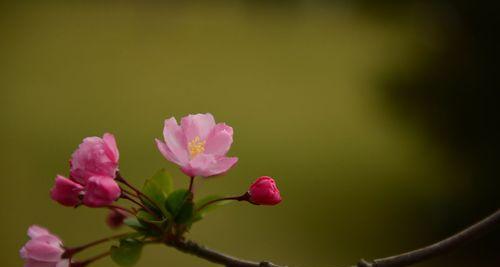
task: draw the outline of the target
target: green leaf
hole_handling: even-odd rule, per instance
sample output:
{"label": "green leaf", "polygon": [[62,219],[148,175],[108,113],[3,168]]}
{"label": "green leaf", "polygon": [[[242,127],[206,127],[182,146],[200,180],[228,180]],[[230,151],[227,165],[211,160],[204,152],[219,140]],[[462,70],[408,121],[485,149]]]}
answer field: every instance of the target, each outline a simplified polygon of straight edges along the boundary
{"label": "green leaf", "polygon": [[143,232],[148,230],[148,228],[141,223],[137,218],[131,217],[129,217],[124,220],[124,224],[138,231],[139,231]]}
{"label": "green leaf", "polygon": [[155,221],[156,219],[156,217],[150,214],[150,213],[143,210],[139,210],[136,215],[139,220],[140,221],[144,221],[148,222]]}
{"label": "green leaf", "polygon": [[112,258],[114,262],[121,266],[128,267],[135,265],[137,262],[139,260],[143,245],[143,243],[137,240],[128,238],[120,240],[119,246],[112,246],[110,250],[111,254],[111,258]]}
{"label": "green leaf", "polygon": [[165,169],[161,169],[155,173],[152,177],[146,180],[142,188],[142,192],[147,196],[153,201],[155,202],[156,206],[151,203],[145,203],[149,206],[157,207],[163,207],[168,195],[172,190],[173,186],[172,183],[172,179],[171,174],[167,173]]}
{"label": "green leaf", "polygon": [[175,218],[175,222],[181,224],[183,224],[191,220],[192,217],[194,212],[194,204],[191,202],[186,202],[182,207],[179,212]]}
{"label": "green leaf", "polygon": [[173,192],[168,196],[165,206],[167,210],[173,217],[175,222],[182,224],[190,220],[193,214],[194,206],[191,199],[193,195],[188,190],[180,189]]}
{"label": "green leaf", "polygon": [[[167,220],[168,219],[159,220],[154,216],[147,212],[143,210],[141,210],[136,214],[137,218],[142,225],[154,225],[161,229],[163,229],[164,224]],[[152,230],[158,230],[156,229],[149,229]]]}

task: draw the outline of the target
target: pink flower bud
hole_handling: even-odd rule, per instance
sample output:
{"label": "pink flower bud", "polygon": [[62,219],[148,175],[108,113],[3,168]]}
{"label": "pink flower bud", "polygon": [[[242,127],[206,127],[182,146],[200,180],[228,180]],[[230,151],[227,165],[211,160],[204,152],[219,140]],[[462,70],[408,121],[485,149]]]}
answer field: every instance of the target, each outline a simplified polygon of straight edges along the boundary
{"label": "pink flower bud", "polygon": [[69,261],[62,258],[64,251],[65,251],[62,246],[62,241],[56,236],[52,234],[46,229],[39,226],[33,225],[28,230],[28,235],[31,239],[21,248],[20,253],[21,258],[25,260],[25,267],[69,267]]}
{"label": "pink flower bud", "polygon": [[249,201],[254,204],[261,205],[275,205],[281,202],[281,198],[280,193],[273,178],[266,176],[262,176],[252,183],[248,192],[250,196]]}
{"label": "pink flower bud", "polygon": [[115,229],[123,225],[124,221],[128,216],[128,214],[123,211],[115,209],[111,209],[106,219],[106,222],[109,227],[113,229]]}
{"label": "pink flower bud", "polygon": [[114,136],[108,133],[105,133],[102,138],[98,137],[89,137],[85,138],[76,151],[72,155],[70,162],[71,168],[71,177],[77,182],[84,185],[86,184],[88,179],[93,176],[105,176],[114,178],[117,170],[118,170],[118,165],[119,153]]}
{"label": "pink flower bud", "polygon": [[82,193],[83,186],[68,179],[60,175],[57,175],[54,185],[50,192],[50,195],[52,199],[65,206],[77,206],[80,202],[80,197]]}
{"label": "pink flower bud", "polygon": [[113,178],[104,176],[93,176],[88,179],[85,189],[85,194],[83,199],[83,203],[87,206],[92,207],[100,207],[109,205],[119,198],[121,191],[119,186]]}

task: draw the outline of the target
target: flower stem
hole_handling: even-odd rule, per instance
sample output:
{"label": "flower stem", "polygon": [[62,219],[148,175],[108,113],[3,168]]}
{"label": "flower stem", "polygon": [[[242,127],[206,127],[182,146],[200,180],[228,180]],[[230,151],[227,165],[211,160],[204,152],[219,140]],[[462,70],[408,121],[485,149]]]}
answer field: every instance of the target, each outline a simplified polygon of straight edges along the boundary
{"label": "flower stem", "polygon": [[86,249],[102,243],[103,243],[124,237],[133,233],[123,233],[121,234],[115,235],[97,240],[77,247],[69,248],[65,248],[65,251],[62,257],[63,258],[70,258],[77,253],[82,251]]}
{"label": "flower stem", "polygon": [[134,197],[140,200],[140,197],[136,194],[133,192],[131,192],[123,188],[121,188],[122,192],[132,197]]}
{"label": "flower stem", "polygon": [[247,192],[243,194],[243,195],[231,197],[226,197],[213,200],[206,203],[197,209],[197,211],[199,211],[203,209],[212,204],[222,201],[229,200],[244,201],[248,201],[250,196],[248,193],[249,192]]}
{"label": "flower stem", "polygon": [[103,253],[102,253],[88,259],[83,261],[71,263],[70,267],[84,267],[98,260],[108,256],[110,255],[110,251],[108,251]]}
{"label": "flower stem", "polygon": [[121,198],[126,199],[139,206],[146,211],[152,215],[158,218],[158,215],[146,206],[139,202],[135,200],[126,194],[122,194],[121,197]]}
{"label": "flower stem", "polygon": [[119,172],[118,173],[117,171],[115,180],[122,183],[131,189],[136,193],[138,198],[142,200],[142,198],[146,199],[148,201],[153,205],[159,210],[161,210],[161,209],[156,203],[134,186],[127,181]]}
{"label": "flower stem", "polygon": [[115,209],[124,211],[134,216],[135,216],[135,212],[131,210],[124,207],[123,207],[116,205],[106,205],[108,206],[104,206],[110,209]]}
{"label": "flower stem", "polygon": [[188,191],[192,193],[193,193],[193,191],[194,187],[193,189],[194,181],[195,177],[193,175],[192,177],[191,175],[190,180]]}

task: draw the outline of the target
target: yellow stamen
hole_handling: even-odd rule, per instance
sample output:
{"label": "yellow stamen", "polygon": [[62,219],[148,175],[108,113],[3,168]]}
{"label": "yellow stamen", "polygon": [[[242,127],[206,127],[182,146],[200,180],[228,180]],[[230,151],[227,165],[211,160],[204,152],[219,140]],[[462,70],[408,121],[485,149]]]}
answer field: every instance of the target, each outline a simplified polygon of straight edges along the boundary
{"label": "yellow stamen", "polygon": [[193,158],[204,151],[205,149],[205,145],[206,141],[202,140],[201,140],[199,136],[196,136],[193,140],[188,143],[188,148],[190,155],[191,158]]}

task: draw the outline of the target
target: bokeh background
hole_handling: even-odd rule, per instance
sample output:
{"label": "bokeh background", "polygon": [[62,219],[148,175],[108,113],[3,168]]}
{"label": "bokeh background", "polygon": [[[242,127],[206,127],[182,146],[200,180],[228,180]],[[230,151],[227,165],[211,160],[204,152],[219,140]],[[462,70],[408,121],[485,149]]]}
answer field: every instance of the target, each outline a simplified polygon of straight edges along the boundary
{"label": "bokeh background", "polygon": [[[369,259],[391,255],[436,241],[494,211],[500,205],[498,168],[499,156],[497,121],[499,47],[494,36],[496,9],[485,1],[313,1],[218,1],[10,1],[0,3],[0,168],[0,225],[2,266],[23,266],[17,251],[27,239],[25,231],[32,223],[42,224],[61,236],[68,245],[76,245],[110,234],[104,222],[105,210],[83,208],[71,209],[54,204],[47,195],[56,174],[67,174],[67,159],[83,138],[109,131],[116,135],[121,155],[121,172],[137,185],[163,166],[174,174],[176,187],[187,187],[188,180],[156,150],[153,140],[161,135],[164,118],[208,111],[235,128],[235,141],[230,154],[240,157],[239,165],[225,176],[196,183],[198,196],[214,193],[231,194],[241,193],[259,175],[275,176],[285,200],[276,208],[235,204],[216,211],[192,229],[190,238],[233,255],[255,260],[266,259],[291,266],[351,266],[361,257]],[[417,266],[500,266],[500,236],[497,232],[444,256]],[[214,266],[204,261],[161,246],[146,247],[138,266]],[[94,266],[115,266],[108,258]],[[100,247],[81,256],[93,255],[107,248]]]}

